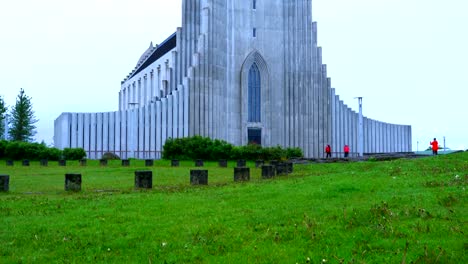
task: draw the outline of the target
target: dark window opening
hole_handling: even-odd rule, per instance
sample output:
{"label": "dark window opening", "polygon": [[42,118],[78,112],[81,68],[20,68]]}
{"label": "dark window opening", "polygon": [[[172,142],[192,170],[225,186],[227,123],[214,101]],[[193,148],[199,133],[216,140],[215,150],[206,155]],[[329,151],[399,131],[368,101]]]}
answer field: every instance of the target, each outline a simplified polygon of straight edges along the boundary
{"label": "dark window opening", "polygon": [[260,73],[258,67],[255,62],[251,67],[249,71],[248,79],[248,122],[261,122],[261,84]]}
{"label": "dark window opening", "polygon": [[262,144],[261,139],[261,129],[259,128],[249,128],[248,131],[248,144],[255,144],[260,145]]}

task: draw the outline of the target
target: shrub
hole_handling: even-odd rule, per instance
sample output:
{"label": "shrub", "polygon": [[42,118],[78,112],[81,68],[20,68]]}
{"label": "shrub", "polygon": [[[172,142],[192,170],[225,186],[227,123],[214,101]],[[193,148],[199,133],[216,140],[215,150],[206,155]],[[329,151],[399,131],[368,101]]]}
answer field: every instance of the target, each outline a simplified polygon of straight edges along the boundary
{"label": "shrub", "polygon": [[86,152],[81,148],[65,148],[63,151],[63,158],[66,160],[80,160],[86,157]]}
{"label": "shrub", "polygon": [[120,157],[116,154],[111,152],[107,152],[102,155],[102,159],[109,160],[120,160]]}
{"label": "shrub", "polygon": [[283,149],[281,146],[263,148],[262,146],[255,144],[250,144],[246,146],[234,146],[223,140],[211,140],[210,138],[198,136],[187,138],[167,139],[163,147],[163,159],[169,159],[190,160],[197,159],[212,160],[227,159],[236,160],[240,159],[253,160],[261,159],[268,160],[276,160],[285,159],[293,157],[303,157],[302,149],[296,148]]}

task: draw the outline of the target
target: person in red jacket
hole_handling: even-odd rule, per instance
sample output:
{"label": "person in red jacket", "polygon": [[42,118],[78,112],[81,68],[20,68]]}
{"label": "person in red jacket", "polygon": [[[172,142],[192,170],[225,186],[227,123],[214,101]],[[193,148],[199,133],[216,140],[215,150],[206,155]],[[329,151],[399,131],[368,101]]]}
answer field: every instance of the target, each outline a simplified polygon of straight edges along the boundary
{"label": "person in red jacket", "polygon": [[344,148],[344,157],[348,157],[349,155],[349,153],[350,149],[348,145],[345,145]]}
{"label": "person in red jacket", "polygon": [[326,158],[330,157],[331,159],[331,146],[329,145],[327,145],[325,149],[326,154]]}
{"label": "person in red jacket", "polygon": [[430,146],[431,144],[432,148],[433,155],[437,155],[438,154],[439,144],[438,146],[438,142],[435,137],[434,139],[431,143],[430,141]]}

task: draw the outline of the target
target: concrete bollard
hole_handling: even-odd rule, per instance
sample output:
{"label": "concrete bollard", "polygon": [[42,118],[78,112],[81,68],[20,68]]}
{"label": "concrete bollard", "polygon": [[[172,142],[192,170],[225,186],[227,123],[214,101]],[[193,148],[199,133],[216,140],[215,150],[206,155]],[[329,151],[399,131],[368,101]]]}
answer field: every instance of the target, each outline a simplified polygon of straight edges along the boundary
{"label": "concrete bollard", "polygon": [[154,160],[152,159],[146,159],[145,162],[145,166],[150,167],[154,165]]}
{"label": "concrete bollard", "polygon": [[123,159],[121,162],[122,166],[125,167],[129,167],[130,165],[130,160],[126,159]]}
{"label": "concrete bollard", "polygon": [[135,171],[135,188],[152,189],[152,171]]}
{"label": "concrete bollard", "polygon": [[198,158],[195,162],[195,166],[198,167],[203,167],[204,165],[204,164],[203,160],[199,159]]}
{"label": "concrete bollard", "polygon": [[222,159],[218,161],[218,166],[224,168],[226,168],[228,164],[227,160],[223,159]]}
{"label": "concrete bollard", "polygon": [[276,169],[276,175],[286,175],[287,173],[287,168],[286,163],[280,162],[279,162],[275,165]]}
{"label": "concrete bollard", "polygon": [[82,178],[81,174],[65,174],[65,191],[81,191],[81,188]]}
{"label": "concrete bollard", "polygon": [[87,164],[87,159],[81,159],[80,162],[80,166],[86,166]]}
{"label": "concrete bollard", "polygon": [[9,190],[9,175],[0,175],[0,192],[8,192]]}
{"label": "concrete bollard", "polygon": [[289,162],[286,162],[284,163],[286,168],[286,173],[289,174],[293,173],[293,162],[287,161]]}
{"label": "concrete bollard", "polygon": [[256,168],[258,168],[262,166],[263,164],[264,166],[264,160],[256,160],[255,164]]}
{"label": "concrete bollard", "polygon": [[236,167],[238,168],[234,168],[234,180],[235,182],[244,181],[249,181],[250,179],[250,168],[246,167]]}
{"label": "concrete bollard", "polygon": [[238,160],[237,163],[237,167],[246,167],[246,161],[242,159],[240,160]]}
{"label": "concrete bollard", "polygon": [[208,170],[191,170],[190,173],[190,183],[193,185],[208,185]]}
{"label": "concrete bollard", "polygon": [[106,159],[100,159],[100,166],[107,166],[108,164],[108,160]]}
{"label": "concrete bollard", "polygon": [[276,177],[276,171],[275,166],[271,165],[263,165],[261,166],[262,172],[262,178],[265,179],[269,179],[274,177],[275,175]]}
{"label": "concrete bollard", "polygon": [[46,159],[41,159],[40,162],[40,166],[47,167],[48,165],[48,160]]}
{"label": "concrete bollard", "polygon": [[66,160],[59,160],[58,163],[59,166],[66,166]]}
{"label": "concrete bollard", "polygon": [[179,160],[173,159],[175,160],[171,160],[171,166],[174,167],[179,167],[180,163],[179,165]]}
{"label": "concrete bollard", "polygon": [[6,166],[14,166],[14,161],[12,160],[6,160]]}
{"label": "concrete bollard", "polygon": [[26,159],[25,158],[22,162],[22,165],[25,166],[30,166],[30,161]]}

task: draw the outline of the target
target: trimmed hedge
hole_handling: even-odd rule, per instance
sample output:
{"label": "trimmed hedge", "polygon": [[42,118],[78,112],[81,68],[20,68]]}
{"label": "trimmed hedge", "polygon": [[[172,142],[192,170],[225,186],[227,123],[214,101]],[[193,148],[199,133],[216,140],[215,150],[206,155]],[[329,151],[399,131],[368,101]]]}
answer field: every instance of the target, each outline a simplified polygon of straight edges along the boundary
{"label": "trimmed hedge", "polygon": [[226,141],[218,140],[213,140],[207,137],[195,136],[187,138],[167,139],[163,147],[163,159],[169,159],[190,160],[199,159],[217,161],[215,160],[224,159],[239,160],[237,159],[254,160],[260,159],[267,160],[276,160],[292,158],[298,158],[303,157],[303,151],[299,148],[283,148],[279,146],[273,147],[263,147],[259,145],[251,144],[244,146],[234,146]]}
{"label": "trimmed hedge", "polygon": [[56,148],[46,146],[45,143],[33,143],[16,141],[12,141],[0,140],[0,159],[23,160],[21,159],[38,160],[46,159],[49,160],[59,160],[63,158],[71,160],[80,159],[87,156],[84,150],[79,148],[75,149],[66,149],[62,151]]}

